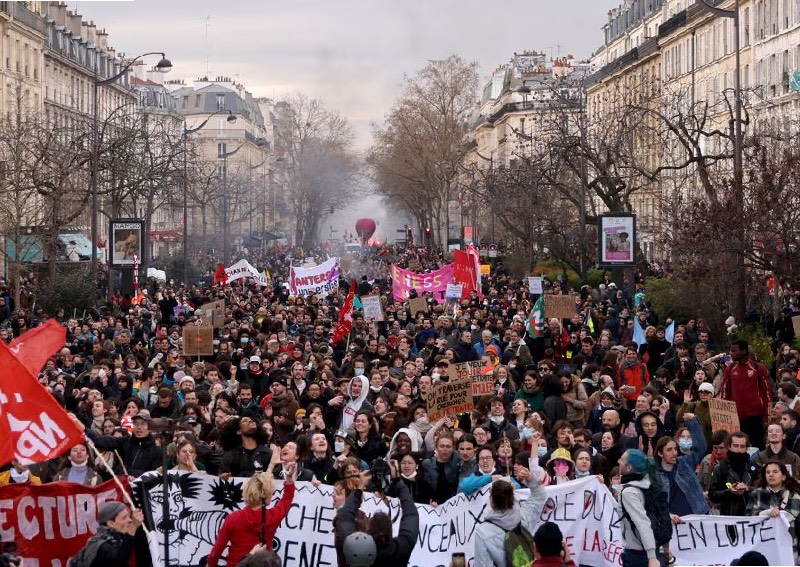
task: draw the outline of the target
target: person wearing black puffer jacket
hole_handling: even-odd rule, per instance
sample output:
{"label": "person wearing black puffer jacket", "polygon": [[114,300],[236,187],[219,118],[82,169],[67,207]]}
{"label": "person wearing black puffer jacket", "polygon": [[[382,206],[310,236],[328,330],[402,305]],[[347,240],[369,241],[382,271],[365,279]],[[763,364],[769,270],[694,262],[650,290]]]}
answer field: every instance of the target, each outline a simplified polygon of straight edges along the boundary
{"label": "person wearing black puffer jacket", "polygon": [[163,465],[163,455],[162,450],[156,443],[149,430],[150,415],[145,412],[139,412],[132,418],[133,426],[133,436],[123,438],[99,435],[91,430],[91,428],[85,429],[86,436],[93,442],[98,449],[113,450],[119,451],[126,473],[130,476],[137,477],[149,471],[154,470]]}

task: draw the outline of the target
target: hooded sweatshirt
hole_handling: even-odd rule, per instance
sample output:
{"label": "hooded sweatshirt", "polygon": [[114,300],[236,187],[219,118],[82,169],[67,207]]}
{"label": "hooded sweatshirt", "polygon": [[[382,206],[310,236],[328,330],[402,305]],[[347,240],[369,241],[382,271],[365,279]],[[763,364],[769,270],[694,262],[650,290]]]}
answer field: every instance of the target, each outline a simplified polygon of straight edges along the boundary
{"label": "hooded sweatshirt", "polygon": [[400,428],[393,436],[390,442],[387,458],[389,458],[396,453],[397,436],[401,433],[405,433],[410,438],[411,446],[411,453],[418,453],[422,444],[422,441],[417,431],[407,428]]}
{"label": "hooded sweatshirt", "polygon": [[[640,551],[646,551],[648,559],[656,557],[656,542],[645,508],[645,499],[643,491],[649,488],[651,483],[649,479],[640,474],[632,474],[629,481],[623,483],[623,488],[620,494],[620,501],[617,506],[617,510],[622,523],[622,533],[625,549]],[[634,524],[637,531],[632,530]],[[623,507],[627,515],[623,514]]]}
{"label": "hooded sweatshirt", "polygon": [[[370,392],[368,379],[364,376],[355,376],[350,382],[347,387],[348,400],[343,408],[341,420],[339,428],[345,430],[350,429],[356,413],[360,410]],[[357,399],[353,399],[352,394],[352,384],[354,380],[360,380],[362,387],[361,392]]]}

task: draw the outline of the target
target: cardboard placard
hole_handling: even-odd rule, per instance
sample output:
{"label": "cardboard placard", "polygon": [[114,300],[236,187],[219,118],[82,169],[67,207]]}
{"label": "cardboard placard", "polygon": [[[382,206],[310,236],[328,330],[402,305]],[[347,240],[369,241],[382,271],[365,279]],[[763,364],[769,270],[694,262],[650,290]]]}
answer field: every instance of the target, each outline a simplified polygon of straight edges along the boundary
{"label": "cardboard placard", "polygon": [[792,317],[792,322],[795,335],[796,338],[800,338],[800,315],[797,315]]}
{"label": "cardboard placard", "polygon": [[533,295],[539,295],[543,293],[543,286],[541,277],[536,277],[532,276],[528,277],[528,281],[529,293]]}
{"label": "cardboard placard", "polygon": [[429,419],[433,422],[446,415],[452,415],[471,411],[473,409],[472,384],[470,380],[462,380],[453,382],[442,382],[435,385],[427,395],[427,409]]}
{"label": "cardboard placard", "polygon": [[381,297],[378,295],[367,295],[360,298],[362,304],[364,317],[368,321],[372,321],[381,322],[385,320],[381,302]]}
{"label": "cardboard placard", "polygon": [[476,398],[494,393],[494,378],[493,374],[482,375],[482,365],[480,361],[470,361],[472,362],[458,363],[449,365],[447,374],[451,382],[468,380],[472,385],[473,403],[477,401]]}
{"label": "cardboard placard", "polygon": [[575,314],[575,302],[573,296],[569,295],[544,295],[544,301],[545,308],[544,315],[547,319],[553,318],[562,319],[571,319]]}
{"label": "cardboard placard", "polygon": [[736,404],[732,401],[728,401],[717,398],[712,398],[708,400],[712,431],[723,430],[727,431],[731,433],[740,431],[740,426]]}
{"label": "cardboard placard", "polygon": [[415,318],[418,312],[429,313],[429,305],[426,298],[417,297],[408,300],[409,309],[412,318]]}
{"label": "cardboard placard", "polygon": [[203,356],[214,356],[213,333],[214,330],[212,326],[205,326],[187,325],[183,327],[183,348],[185,356],[192,356],[196,357]]}
{"label": "cardboard placard", "polygon": [[195,311],[195,315],[200,322],[201,326],[210,326],[214,328],[218,328],[224,326],[225,316],[225,299],[220,299],[202,305],[199,309]]}
{"label": "cardboard placard", "polygon": [[489,264],[481,264],[480,267],[480,271],[481,275],[490,275],[491,271],[491,265]]}

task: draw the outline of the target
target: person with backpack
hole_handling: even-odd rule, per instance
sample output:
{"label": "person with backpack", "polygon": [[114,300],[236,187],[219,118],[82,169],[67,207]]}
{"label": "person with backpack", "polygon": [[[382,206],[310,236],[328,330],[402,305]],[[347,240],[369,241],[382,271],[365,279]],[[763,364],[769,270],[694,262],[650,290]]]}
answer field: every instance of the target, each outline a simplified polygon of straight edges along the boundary
{"label": "person with backpack", "polygon": [[528,467],[518,464],[514,464],[514,478],[530,487],[530,497],[520,504],[515,503],[513,484],[505,480],[495,480],[492,484],[489,496],[489,510],[485,515],[483,521],[475,527],[475,555],[471,567],[529,567],[535,558],[533,533],[536,527],[546,499],[544,486],[542,482],[543,473],[536,458],[529,458]]}
{"label": "person with backpack", "polygon": [[621,487],[619,499],[618,510],[622,523],[622,533],[624,548],[621,558],[623,567],[667,567],[669,555],[669,544],[672,534],[672,523],[666,494],[663,489],[661,477],[657,471],[655,461],[637,449],[628,449],[619,460],[619,470],[621,477]]}

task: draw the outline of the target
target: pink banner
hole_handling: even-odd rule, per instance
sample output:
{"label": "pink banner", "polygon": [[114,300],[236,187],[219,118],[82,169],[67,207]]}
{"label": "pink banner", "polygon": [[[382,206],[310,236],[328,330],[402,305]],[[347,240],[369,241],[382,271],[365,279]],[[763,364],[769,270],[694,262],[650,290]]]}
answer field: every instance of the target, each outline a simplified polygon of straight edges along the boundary
{"label": "pink banner", "polygon": [[443,303],[447,285],[453,281],[453,265],[449,264],[438,270],[430,273],[420,274],[403,269],[392,263],[391,270],[393,297],[397,301],[404,301],[408,298],[410,290],[415,289],[420,297],[424,292],[434,292],[437,300]]}

